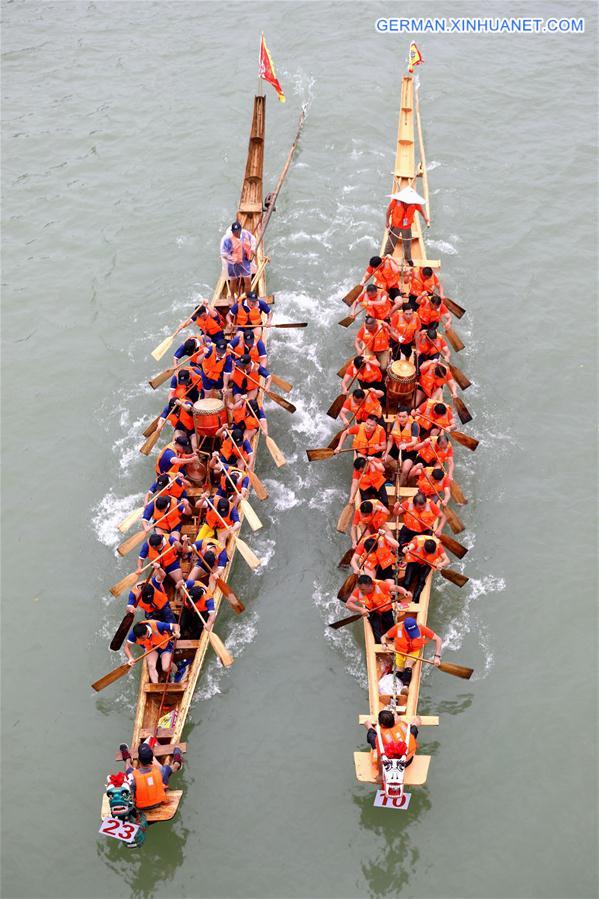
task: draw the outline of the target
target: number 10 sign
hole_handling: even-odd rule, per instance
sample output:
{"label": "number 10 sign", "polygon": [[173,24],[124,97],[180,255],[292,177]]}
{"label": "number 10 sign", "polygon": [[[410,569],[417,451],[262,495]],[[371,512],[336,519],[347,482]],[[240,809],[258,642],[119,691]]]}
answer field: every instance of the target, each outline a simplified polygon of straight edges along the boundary
{"label": "number 10 sign", "polygon": [[127,822],[123,822],[113,817],[104,817],[99,830],[99,833],[121,840],[127,843],[133,842],[137,833],[140,829],[138,825]]}

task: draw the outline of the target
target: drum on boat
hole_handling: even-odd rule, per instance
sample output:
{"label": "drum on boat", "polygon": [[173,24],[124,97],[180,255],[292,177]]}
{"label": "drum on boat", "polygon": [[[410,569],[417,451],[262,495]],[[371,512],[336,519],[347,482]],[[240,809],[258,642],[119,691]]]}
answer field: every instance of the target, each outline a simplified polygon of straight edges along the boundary
{"label": "drum on boat", "polygon": [[387,371],[387,395],[389,403],[396,406],[403,405],[410,405],[412,401],[414,392],[416,385],[416,370],[414,365],[407,360],[403,359],[392,362]]}
{"label": "drum on boat", "polygon": [[227,420],[225,406],[222,400],[215,398],[204,398],[196,401],[193,407],[193,413],[194,427],[197,435],[202,436],[214,436],[220,427],[227,424]]}

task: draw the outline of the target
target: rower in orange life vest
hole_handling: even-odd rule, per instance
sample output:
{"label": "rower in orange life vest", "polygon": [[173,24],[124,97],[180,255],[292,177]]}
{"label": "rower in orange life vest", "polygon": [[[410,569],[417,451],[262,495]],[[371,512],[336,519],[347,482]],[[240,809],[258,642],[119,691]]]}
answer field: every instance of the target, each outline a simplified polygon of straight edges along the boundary
{"label": "rower in orange life vest", "polygon": [[121,756],[125,764],[125,770],[134,799],[136,808],[142,811],[147,811],[163,804],[167,799],[166,787],[172,774],[178,772],[183,764],[181,749],[177,746],[172,751],[172,763],[164,766],[155,759],[153,750],[157,744],[156,737],[150,737],[139,745],[138,752],[138,767],[134,768],[132,762],[130,752],[126,742],[120,745]]}
{"label": "rower in orange life vest", "polygon": [[411,357],[414,347],[416,336],[421,327],[420,318],[409,303],[403,303],[401,307],[392,313],[389,324],[393,359],[398,359],[402,354],[407,360]]}
{"label": "rower in orange life vest", "polygon": [[426,296],[417,302],[417,310],[423,327],[438,327],[441,322],[445,328],[451,327],[451,315],[448,309],[439,296],[435,294],[431,297]]}
{"label": "rower in orange life vest", "polygon": [[259,403],[257,399],[248,400],[246,396],[241,395],[232,402],[227,405],[232,419],[232,426],[237,429],[242,431],[245,439],[251,441],[259,429],[266,436],[268,436],[268,426],[265,412],[263,408]]}
{"label": "rower in orange life vest", "polygon": [[231,293],[236,297],[243,291],[247,293],[250,289],[251,285],[252,262],[255,255],[256,239],[250,231],[242,228],[240,222],[235,221],[227,231],[221,240],[220,253],[226,277],[230,284]]}
{"label": "rower in orange life vest", "polygon": [[242,499],[247,499],[247,495],[250,487],[250,480],[246,473],[242,468],[227,464],[223,462],[218,452],[215,451],[212,455],[211,459],[209,463],[209,468],[219,479],[217,490],[215,496],[228,499],[232,507],[237,507]]}
{"label": "rower in orange life vest", "polygon": [[417,299],[422,297],[423,294],[430,295],[437,293],[443,300],[445,297],[444,290],[438,277],[430,266],[419,268],[414,268],[411,274],[409,286],[409,293]]}
{"label": "rower in orange life vest", "polygon": [[[265,300],[259,298],[256,292],[250,291],[245,298],[240,300],[231,306],[227,316],[227,324],[230,330],[242,330],[247,333],[252,330],[256,341],[261,338],[264,324],[268,324],[272,316],[272,310]],[[266,315],[266,323],[262,317]]]}
{"label": "rower in orange life vest", "polygon": [[441,663],[442,640],[432,629],[422,625],[418,625],[417,621],[411,617],[406,617],[402,622],[394,626],[382,636],[382,645],[395,647],[396,656],[397,676],[405,686],[409,686],[412,676],[412,670],[415,663],[415,659],[406,658],[407,654],[415,656],[420,655],[420,650],[432,639],[435,643],[435,655],[433,661],[436,668]]}
{"label": "rower in orange life vest", "polygon": [[361,455],[354,459],[352,479],[348,504],[353,505],[359,489],[361,500],[376,499],[384,504],[388,503],[388,498],[386,490],[386,479],[384,462],[372,456],[366,457]]}
{"label": "rower in orange life vest", "polygon": [[256,340],[253,329],[240,329],[232,339],[229,344],[229,349],[235,362],[244,355],[250,355],[252,362],[267,367],[267,354],[266,347],[262,339]]}
{"label": "rower in orange life vest", "polygon": [[144,509],[152,500],[157,493],[166,496],[171,496],[178,500],[187,499],[187,488],[191,487],[191,482],[186,479],[177,471],[172,471],[168,473],[159,475],[148,489],[144,499]]}
{"label": "rower in orange life vest", "polygon": [[200,357],[202,356],[209,339],[203,336],[187,338],[176,350],[173,357],[173,366],[178,366],[187,355],[187,364],[192,365],[197,364]]}
{"label": "rower in orange life vest", "polygon": [[450,360],[450,351],[447,343],[443,336],[439,334],[435,328],[430,328],[425,330],[420,330],[416,337],[416,351],[418,355],[418,363],[421,367],[426,361],[438,359],[440,355],[448,364]]}
{"label": "rower in orange life vest", "polygon": [[134,614],[138,608],[142,611],[143,618],[170,623],[174,623],[176,619],[163,585],[166,575],[159,562],[153,563],[154,575],[149,581],[139,582],[129,593],[127,602],[126,613]]}
{"label": "rower in orange life vest", "polygon": [[377,419],[383,416],[383,411],[380,399],[385,396],[383,390],[355,388],[347,397],[341,409],[339,417],[345,425],[350,425],[354,420],[359,423],[365,421],[372,413]]}
{"label": "rower in orange life vest", "polygon": [[155,470],[157,476],[169,473],[173,470],[180,472],[193,483],[200,484],[204,483],[206,472],[206,466],[201,462],[201,458],[196,455],[189,440],[183,436],[179,436],[161,450],[157,458]]}
{"label": "rower in orange life vest", "polygon": [[192,516],[192,510],[190,504],[186,499],[178,500],[173,497],[163,495],[148,504],[144,510],[141,524],[144,531],[148,532],[154,528],[157,534],[173,536],[176,540],[180,540],[180,528],[183,516]]}
{"label": "rower in orange life vest", "polygon": [[198,539],[216,536],[219,541],[224,543],[229,536],[239,532],[241,525],[237,509],[232,507],[228,500],[222,497],[217,499],[206,493],[200,498],[199,507],[205,509],[205,521],[198,533]]}
{"label": "rower in orange life vest", "polygon": [[363,500],[354,514],[351,529],[351,533],[352,547],[354,548],[362,537],[371,535],[376,532],[383,533],[389,529],[388,524],[388,520],[390,516],[390,511],[383,503],[378,500]]}
{"label": "rower in orange life vest", "polygon": [[191,602],[201,614],[205,622],[207,632],[212,630],[216,614],[214,599],[211,593],[204,584],[189,577],[186,582],[186,586],[189,598],[184,594],[181,622],[181,632],[186,639],[198,639],[204,629],[204,623],[192,608]]}
{"label": "rower in orange life vest", "polygon": [[436,463],[432,466],[426,468],[422,463],[418,463],[412,469],[411,476],[417,477],[417,488],[424,496],[429,497],[436,496],[444,506],[447,504],[450,498],[450,493],[451,479],[442,467]]}
{"label": "rower in orange life vest", "polygon": [[409,187],[391,195],[391,199],[386,212],[386,223],[388,230],[388,240],[385,249],[385,253],[392,253],[398,240],[402,239],[403,258],[410,266],[414,265],[412,258],[412,227],[416,213],[420,214],[425,220],[427,227],[430,227],[430,222],[425,209],[425,200],[413,188]]}
{"label": "rower in orange life vest", "polygon": [[351,384],[356,380],[363,390],[373,389],[384,391],[384,376],[377,360],[372,354],[356,355],[349,364],[342,382],[341,389],[342,393],[347,394]]}
{"label": "rower in orange life vest", "polygon": [[226,425],[217,432],[217,436],[221,437],[221,444],[219,450],[219,455],[222,461],[229,465],[244,467],[251,467],[253,455],[253,450],[251,444],[244,436],[243,431],[236,427],[229,430]]}
{"label": "rower in orange life vest", "polygon": [[169,535],[167,536],[160,534],[152,533],[141,547],[137,562],[137,573],[141,574],[142,567],[148,562],[158,561],[165,574],[169,575],[176,586],[182,577],[180,562],[180,554],[187,551],[188,540],[186,536],[180,541]]}
{"label": "rower in orange life vest", "polygon": [[419,425],[422,437],[434,436],[439,434],[442,431],[450,431],[455,429],[455,422],[452,409],[444,403],[429,398],[414,411],[414,416]]}
{"label": "rower in orange life vest", "polygon": [[437,464],[443,467],[451,480],[453,479],[454,465],[454,452],[452,444],[446,434],[442,433],[437,436],[428,437],[417,445],[417,449],[418,453],[417,460],[425,465]]}
{"label": "rower in orange life vest", "polygon": [[377,320],[384,320],[388,318],[393,305],[386,290],[378,287],[374,284],[368,284],[365,289],[358,297],[351,307],[351,315],[357,316],[360,307],[365,310],[367,315]]}
{"label": "rower in orange life vest", "polygon": [[386,370],[389,360],[390,355],[389,350],[390,345],[389,326],[385,321],[379,321],[368,315],[364,323],[357,333],[355,339],[355,348],[358,355],[363,353],[369,351],[375,355],[382,371]]}
{"label": "rower in orange life vest", "polygon": [[225,544],[213,538],[209,537],[197,540],[191,545],[192,555],[192,567],[189,573],[189,578],[195,581],[207,582],[209,592],[213,593],[216,587],[217,579],[222,577],[228,563],[229,559]]}
{"label": "rower in orange life vest", "polygon": [[424,362],[420,367],[419,374],[418,387],[415,399],[415,405],[417,406],[427,398],[441,401],[443,398],[443,388],[446,384],[454,400],[457,396],[457,386],[452,376],[449,367],[434,359]]}
{"label": "rower in orange life vest", "polygon": [[388,292],[390,288],[398,288],[401,275],[401,271],[399,266],[395,260],[389,254],[382,257],[378,256],[371,257],[361,283],[365,284],[368,279],[372,276],[375,285],[383,289]]}
{"label": "rower in orange life vest", "polygon": [[440,536],[447,517],[441,508],[432,498],[418,492],[412,497],[407,497],[395,503],[392,514],[397,517],[403,516],[402,526],[398,536],[398,545],[402,547],[420,534]]}
{"label": "rower in orange life vest", "polygon": [[418,747],[417,738],[421,721],[420,716],[415,716],[412,720],[408,745],[406,745],[407,727],[407,722],[403,720],[390,709],[384,709],[379,712],[377,719],[369,718],[362,724],[367,730],[367,742],[380,758],[384,756],[393,759],[398,759],[407,754],[406,768],[411,763]]}
{"label": "rower in orange life vest", "polygon": [[130,632],[124,645],[124,649],[129,665],[134,666],[136,659],[130,647],[134,645],[140,646],[144,652],[149,651],[146,659],[150,681],[157,684],[159,679],[158,666],[159,661],[161,670],[166,675],[170,669],[174,645],[169,636],[180,637],[180,629],[178,624],[162,622],[149,619],[135,624]]}
{"label": "rower in orange life vest", "polygon": [[417,447],[420,432],[419,425],[405,407],[400,407],[387,441],[384,462],[395,470],[399,466],[401,457],[401,469],[399,486],[405,486],[410,471],[417,457]]}
{"label": "rower in orange life vest", "polygon": [[[358,578],[356,587],[347,600],[345,604],[348,611],[360,614],[368,619],[372,628],[376,643],[380,642],[381,636],[394,624],[393,607],[396,597],[400,596],[405,600],[409,600],[410,594],[403,586],[397,585],[388,580],[373,580],[369,575],[361,574]],[[409,602],[405,601],[402,606],[406,607]]]}
{"label": "rower in orange life vest", "polygon": [[171,398],[168,402],[161,414],[157,424],[157,429],[161,432],[167,422],[171,424],[174,430],[174,437],[182,436],[189,440],[194,451],[197,449],[197,438],[194,427],[193,416],[193,403],[187,399]]}
{"label": "rower in orange life vest", "polygon": [[184,324],[184,327],[192,323],[196,325],[203,335],[213,341],[223,339],[224,335],[224,321],[222,315],[206,301],[206,305],[201,305],[198,309],[194,311],[190,317]]}
{"label": "rower in orange life vest", "polygon": [[336,454],[340,453],[346,438],[350,435],[354,437],[353,444],[353,448],[356,453],[368,457],[372,456],[381,458],[385,449],[386,443],[386,437],[385,430],[374,415],[370,414],[364,423],[353,425],[345,429],[341,435],[338,445],[333,452]]}
{"label": "rower in orange life vest", "polygon": [[349,565],[356,574],[365,574],[374,579],[383,580],[392,580],[394,576],[394,568],[397,563],[397,552],[399,548],[399,543],[389,532],[385,532],[381,535],[371,536],[364,539],[357,545]]}
{"label": "rower in orange life vest", "polygon": [[195,403],[200,396],[201,384],[201,371],[197,368],[193,366],[179,369],[171,378],[168,399],[179,399]]}
{"label": "rower in orange life vest", "polygon": [[208,346],[200,362],[202,385],[206,396],[215,397],[224,391],[228,390],[229,382],[233,372],[233,361],[228,349],[228,345],[224,339],[219,339],[217,342]]}
{"label": "rower in orange life vest", "polygon": [[450,563],[449,559],[445,553],[439,539],[433,536],[418,535],[402,548],[406,563],[406,569],[402,583],[406,589],[413,590],[413,603],[418,603],[428,575],[432,569],[438,570],[447,567]]}
{"label": "rower in orange life vest", "polygon": [[256,398],[260,385],[260,378],[264,378],[264,389],[269,390],[272,378],[269,371],[261,365],[253,363],[250,356],[246,354],[234,363],[233,370],[229,383],[229,393],[233,398],[244,396],[249,400]]}

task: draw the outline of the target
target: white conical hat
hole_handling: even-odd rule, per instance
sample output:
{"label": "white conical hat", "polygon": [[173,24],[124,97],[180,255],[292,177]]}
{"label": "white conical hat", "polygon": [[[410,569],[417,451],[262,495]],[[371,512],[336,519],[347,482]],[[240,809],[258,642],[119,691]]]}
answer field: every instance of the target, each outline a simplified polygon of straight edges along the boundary
{"label": "white conical hat", "polygon": [[389,195],[390,198],[409,204],[423,204],[426,202],[424,198],[419,195],[412,187],[407,187],[396,193]]}

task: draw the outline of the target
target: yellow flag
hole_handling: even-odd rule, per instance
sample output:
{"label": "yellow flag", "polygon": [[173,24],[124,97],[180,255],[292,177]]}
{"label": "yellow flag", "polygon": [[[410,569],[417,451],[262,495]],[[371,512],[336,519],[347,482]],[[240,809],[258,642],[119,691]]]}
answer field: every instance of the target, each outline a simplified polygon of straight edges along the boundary
{"label": "yellow flag", "polygon": [[421,54],[415,42],[411,42],[409,47],[408,66],[408,72],[413,74],[414,67],[422,63],[423,59]]}

